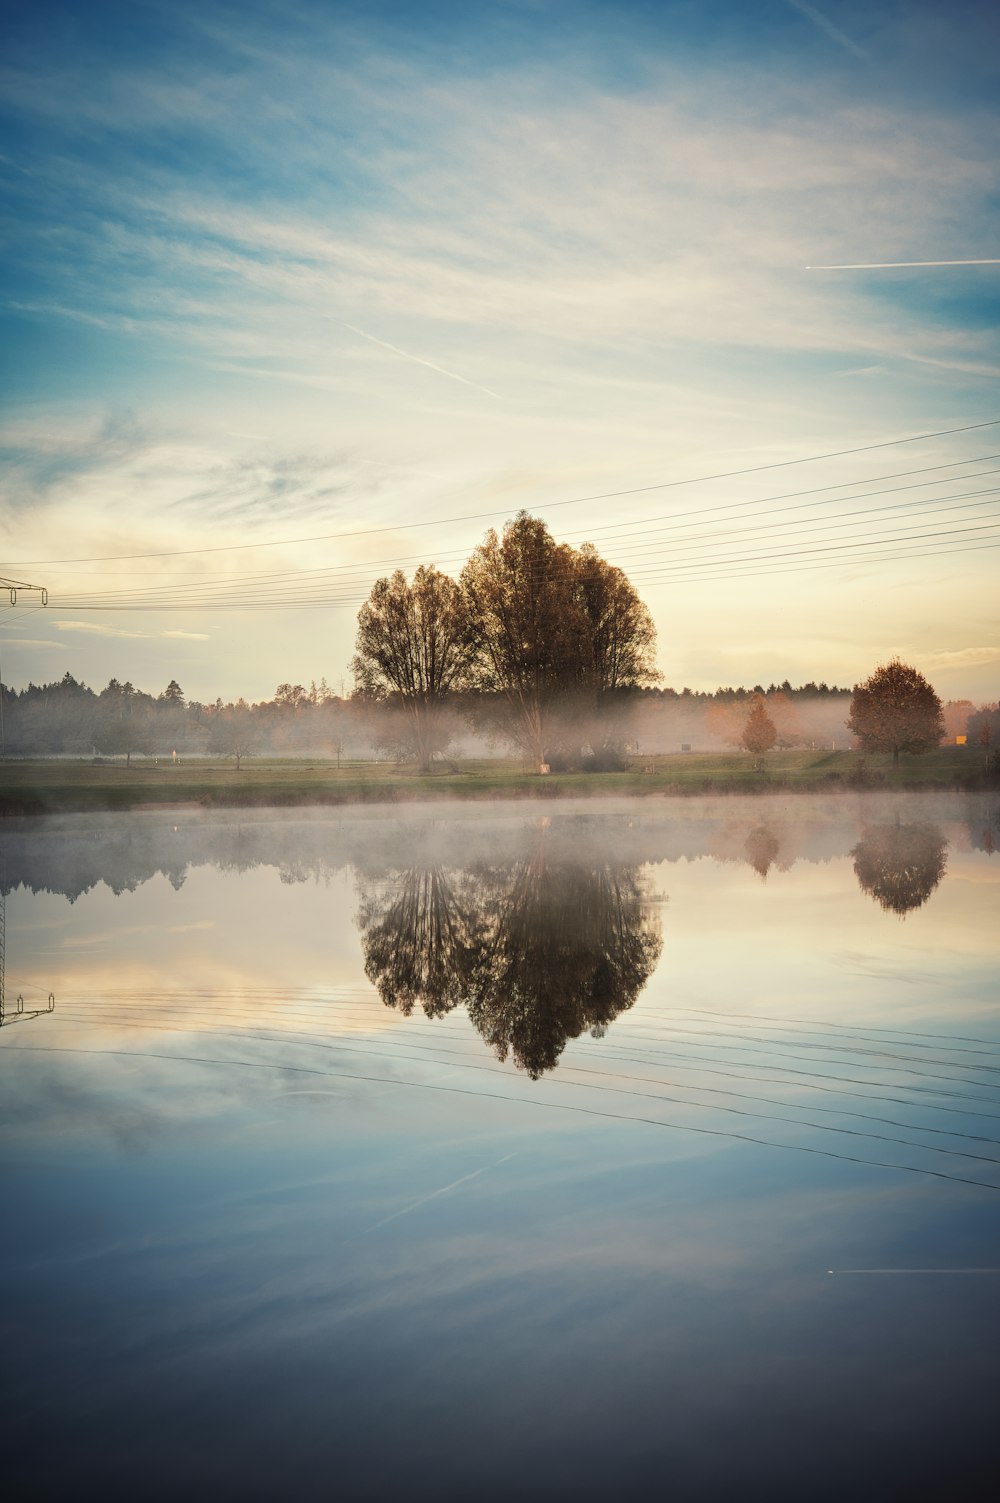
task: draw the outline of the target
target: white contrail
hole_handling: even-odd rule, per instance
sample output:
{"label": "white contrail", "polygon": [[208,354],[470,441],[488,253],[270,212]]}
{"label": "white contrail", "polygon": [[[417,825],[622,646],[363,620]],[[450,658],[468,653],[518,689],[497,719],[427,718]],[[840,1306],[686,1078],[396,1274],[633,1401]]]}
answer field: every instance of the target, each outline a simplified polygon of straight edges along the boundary
{"label": "white contrail", "polygon": [[345,321],[343,326],[363,338],[405,359],[421,365],[451,379],[481,391],[497,400],[503,400],[496,392],[434,363],[408,352]]}
{"label": "white contrail", "polygon": [[790,7],[798,11],[836,42],[861,61],[869,61],[868,54],[848,36],[837,28],[825,15],[804,0],[786,0]]}
{"label": "white contrail", "polygon": [[827,1269],[829,1275],[861,1274],[886,1275],[995,1275],[1000,1274],[1000,1267],[994,1268],[861,1268]]}
{"label": "white contrail", "polygon": [[409,1213],[432,1200],[485,1173],[489,1168],[496,1167],[517,1155],[511,1153],[496,1161],[457,1179],[449,1184],[426,1195],[387,1217],[367,1230],[374,1231]]}
{"label": "white contrail", "polygon": [[1000,265],[1000,258],[983,258],[979,259],[911,261],[902,261],[886,263],[853,263],[822,265],[806,265],[805,270],[860,270],[906,268]]}

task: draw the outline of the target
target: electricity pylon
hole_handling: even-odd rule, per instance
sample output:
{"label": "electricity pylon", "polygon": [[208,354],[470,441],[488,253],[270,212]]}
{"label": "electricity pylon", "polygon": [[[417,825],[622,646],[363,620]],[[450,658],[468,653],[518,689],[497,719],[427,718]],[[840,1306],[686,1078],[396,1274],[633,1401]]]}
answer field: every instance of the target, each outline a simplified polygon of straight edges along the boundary
{"label": "electricity pylon", "polygon": [[54,1012],[55,1004],[54,994],[49,992],[46,1005],[25,1012],[23,996],[19,993],[16,999],[16,1010],[11,1017],[6,1016],[5,967],[5,925],[6,879],[4,873],[0,873],[0,1027],[20,1021],[25,1021],[43,1014]]}
{"label": "electricity pylon", "polygon": [[11,606],[16,606],[18,593],[33,592],[41,596],[40,606],[48,606],[48,593],[47,588],[20,580],[13,579],[0,576],[0,589],[6,589],[9,593]]}
{"label": "electricity pylon", "polygon": [[[12,608],[17,606],[18,593],[32,592],[40,596],[40,607],[48,606],[48,592],[46,587],[0,576],[0,590],[5,589],[9,592],[10,604]],[[0,759],[5,758],[5,737],[3,707],[3,691],[2,668],[0,668]],[[36,605],[35,609],[41,608]]]}

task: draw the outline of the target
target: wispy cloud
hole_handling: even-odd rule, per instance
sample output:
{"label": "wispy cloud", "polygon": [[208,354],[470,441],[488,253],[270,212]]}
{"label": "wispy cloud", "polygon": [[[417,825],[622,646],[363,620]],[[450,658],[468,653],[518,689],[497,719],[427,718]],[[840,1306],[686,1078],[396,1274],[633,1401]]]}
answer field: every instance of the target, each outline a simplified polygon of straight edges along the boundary
{"label": "wispy cloud", "polygon": [[[365,366],[348,341],[331,341],[320,320],[328,320],[368,343],[514,408],[541,377],[549,405],[576,388],[577,371],[598,368],[607,379],[653,348],[684,358],[681,346],[775,351],[854,350],[866,338],[888,352],[933,337],[915,310],[873,304],[871,292],[789,275],[789,267],[839,268],[845,218],[863,214],[867,233],[889,252],[969,229],[982,196],[992,191],[996,144],[989,131],[972,133],[926,109],[855,108],[821,85],[807,104],[787,81],[764,88],[768,104],[748,120],[711,78],[698,91],[666,67],[647,97],[567,90],[542,73],[529,84],[451,83],[445,92],[404,69],[406,88],[354,79],[350,91],[360,119],[385,119],[415,144],[403,154],[361,134],[353,147],[355,169],[374,191],[342,215],[323,203],[273,195],[248,204],[224,184],[214,197],[159,169],[154,196],[145,175],[87,183],[103,213],[77,217],[72,264],[59,265],[63,312],[110,320],[124,332],[156,338],[237,378],[340,392],[346,407],[384,393],[385,377]],[[302,87],[322,148],[341,150],[337,116],[322,104],[331,80],[315,62],[303,59]],[[246,151],[273,151],[280,126],[247,118]],[[401,337],[389,342],[353,319],[360,307]],[[498,376],[491,388],[462,371],[486,358]],[[386,195],[395,201],[392,214],[375,206]],[[512,335],[522,344],[511,369]],[[55,241],[37,249],[51,258]]]}
{"label": "wispy cloud", "polygon": [[137,322],[133,319],[124,319],[120,316],[104,315],[95,314],[85,309],[56,302],[10,300],[8,307],[17,312],[32,313],[64,318],[105,330],[124,329],[137,329]]}
{"label": "wispy cloud", "polygon": [[128,630],[96,623],[68,621],[56,622],[56,627],[58,631],[110,638],[148,638],[150,633]]}
{"label": "wispy cloud", "polygon": [[207,641],[211,639],[210,634],[205,633],[191,632],[180,630],[167,630],[159,634],[162,638],[190,640]]}
{"label": "wispy cloud", "polygon": [[970,647],[949,651],[945,650],[922,654],[922,659],[935,669],[961,668],[987,665],[1000,662],[1000,644],[990,646]]}
{"label": "wispy cloud", "polygon": [[[0,77],[31,175],[6,173],[19,232],[7,241],[13,337],[40,349],[58,322],[68,364],[24,389],[4,426],[0,540],[8,560],[64,561],[26,574],[54,590],[132,587],[133,577],[85,579],[79,559],[229,545],[235,539],[316,534],[519,505],[544,512],[546,501],[679,475],[787,458],[947,424],[956,409],[978,418],[999,365],[995,325],[966,289],[992,286],[989,264],[968,265],[959,299],[947,271],[888,276],[916,252],[993,248],[1000,126],[984,107],[985,60],[975,88],[923,88],[903,76],[916,51],[909,12],[866,14],[857,40],[834,25],[848,8],[803,0],[763,17],[736,66],[722,8],[719,46],[686,43],[681,15],[661,51],[630,40],[629,10],[562,45],[502,53],[397,44],[383,27],[309,2],[281,27],[259,6],[224,28],[212,6],[205,26],[178,7],[146,58],[120,55],[92,30],[72,57],[37,36]],[[259,624],[185,615],[205,670],[191,670],[190,693],[263,692],[303,650],[301,618],[290,613]],[[154,616],[113,617],[58,633],[118,671],[98,640],[120,622],[149,658],[179,661]],[[970,554],[962,617],[971,641],[988,641],[993,586]],[[268,568],[371,559],[371,541],[272,554]],[[350,659],[352,620],[346,610],[300,675],[335,671]],[[781,641],[747,672],[785,676],[789,593],[774,594]],[[135,586],[184,579],[182,563],[136,563]],[[514,29],[552,26],[557,6],[515,6]],[[814,576],[806,608],[845,627],[838,597],[817,590]],[[856,670],[843,645],[806,672],[841,678]],[[704,634],[700,684],[727,648],[722,626]],[[992,53],[954,27],[949,42],[973,69]],[[630,67],[608,79],[601,26]],[[188,149],[164,153],[162,139],[182,122]],[[157,421],[102,416],[123,400]],[[648,596],[666,631],[673,607],[655,587]],[[878,30],[879,76],[858,62]],[[447,547],[475,546],[479,527],[447,540]],[[881,254],[881,263],[842,263],[843,253]],[[195,581],[213,577],[214,559],[191,564]],[[927,463],[959,454],[958,442],[936,447]],[[877,602],[887,626],[892,580]],[[211,619],[212,653],[196,629]]]}
{"label": "wispy cloud", "polygon": [[106,479],[109,473],[126,467],[148,452],[158,439],[153,427],[126,409],[83,422],[54,424],[34,419],[9,422],[0,433],[0,497],[14,509],[42,500],[65,483],[77,484],[98,473]]}
{"label": "wispy cloud", "polygon": [[15,637],[0,638],[0,642],[4,645],[28,647],[42,649],[50,648],[65,651],[68,644],[42,639],[35,639]]}
{"label": "wispy cloud", "polygon": [[219,522],[238,520],[244,525],[273,524],[279,515],[284,525],[299,518],[321,518],[340,514],[346,504],[355,508],[379,494],[386,482],[383,475],[371,473],[374,466],[358,461],[352,453],[321,450],[303,453],[287,452],[270,443],[212,465],[206,473],[199,474],[195,488],[178,497],[171,505]]}

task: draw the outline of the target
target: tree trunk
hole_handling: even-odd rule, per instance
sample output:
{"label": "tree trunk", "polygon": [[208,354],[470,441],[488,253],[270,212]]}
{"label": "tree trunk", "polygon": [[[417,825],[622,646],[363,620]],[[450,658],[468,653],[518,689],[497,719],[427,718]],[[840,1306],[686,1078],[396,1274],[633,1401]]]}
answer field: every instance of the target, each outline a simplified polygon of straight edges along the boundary
{"label": "tree trunk", "polygon": [[893,764],[894,768],[898,767],[899,759],[899,748],[894,746],[893,751]]}
{"label": "tree trunk", "polygon": [[420,774],[430,774],[433,745],[428,713],[423,705],[415,704],[412,711],[414,745]]}
{"label": "tree trunk", "polygon": [[526,739],[536,774],[541,774],[546,763],[543,722],[541,711],[537,704],[527,704],[523,710],[523,718],[527,733]]}

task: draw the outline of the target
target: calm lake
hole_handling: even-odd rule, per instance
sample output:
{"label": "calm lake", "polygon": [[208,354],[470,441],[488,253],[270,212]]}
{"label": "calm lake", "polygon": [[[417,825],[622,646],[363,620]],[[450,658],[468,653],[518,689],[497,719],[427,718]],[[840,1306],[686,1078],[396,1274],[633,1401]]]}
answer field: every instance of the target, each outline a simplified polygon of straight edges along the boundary
{"label": "calm lake", "polygon": [[993,1495],[1000,1314],[1000,800],[983,795],[820,797],[492,805],[237,814],[158,813],[6,822],[1,831],[6,967],[0,1070],[4,1214],[3,1471],[11,1497],[451,1499],[681,1497],[776,1499]]}

